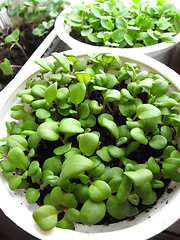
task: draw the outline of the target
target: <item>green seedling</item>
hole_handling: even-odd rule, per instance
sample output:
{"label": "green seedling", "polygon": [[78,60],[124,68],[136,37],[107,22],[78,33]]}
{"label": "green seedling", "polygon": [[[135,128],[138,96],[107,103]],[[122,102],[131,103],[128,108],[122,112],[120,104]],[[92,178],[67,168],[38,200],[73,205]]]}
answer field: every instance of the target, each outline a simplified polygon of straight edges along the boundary
{"label": "green seedling", "polygon": [[11,49],[16,45],[22,52],[26,58],[27,60],[28,58],[24,50],[20,44],[19,43],[19,35],[20,33],[18,29],[15,29],[11,34],[6,37],[4,41],[5,41],[5,44],[10,43],[11,45],[10,49]]}

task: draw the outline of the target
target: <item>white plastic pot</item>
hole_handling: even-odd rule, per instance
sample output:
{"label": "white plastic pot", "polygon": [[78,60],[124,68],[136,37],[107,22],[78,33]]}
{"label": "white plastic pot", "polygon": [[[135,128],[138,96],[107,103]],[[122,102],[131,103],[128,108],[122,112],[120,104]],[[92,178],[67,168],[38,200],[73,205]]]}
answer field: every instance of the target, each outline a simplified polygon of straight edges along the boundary
{"label": "white plastic pot", "polygon": [[[94,46],[86,43],[84,43],[70,36],[71,29],[69,25],[67,25],[64,21],[64,15],[68,13],[69,15],[72,10],[70,6],[68,8],[61,12],[59,16],[57,18],[55,22],[55,29],[56,33],[61,40],[67,44],[70,48],[75,49],[83,49],[85,50],[94,48],[95,49],[100,48],[104,48],[104,52],[111,48],[111,52],[115,54],[125,54],[127,53],[133,55],[131,56],[136,56],[140,54],[145,54],[155,59],[160,61],[165,64],[168,65],[170,59],[174,52],[175,48],[175,47],[180,41],[180,33],[178,34],[174,37],[175,41],[176,42],[171,44],[169,43],[163,42],[158,44],[146,47],[134,48],[114,48]],[[172,1],[179,10],[180,8],[180,2],[177,0],[172,0]],[[72,5],[75,5],[74,1]],[[78,3],[82,1],[80,0],[80,1]]]}
{"label": "white plastic pot", "polygon": [[[55,228],[48,232],[44,232],[37,226],[32,217],[33,211],[38,207],[37,204],[30,205],[26,201],[24,191],[20,190],[13,191],[9,190],[7,179],[4,179],[0,171],[0,186],[1,192],[0,203],[0,207],[7,217],[16,223],[19,227],[40,239],[51,239],[55,240],[64,238],[68,239],[70,238],[74,240],[97,240],[101,239],[106,240],[124,239],[128,240],[134,238],[140,240],[147,239],[163,231],[179,219],[180,215],[180,183],[171,182],[168,188],[172,189],[172,193],[165,192],[158,201],[156,205],[147,212],[144,212],[138,215],[135,219],[130,221],[126,220],[106,226],[101,225],[89,226],[78,224],[76,226],[76,231]],[[34,63],[30,62],[30,65],[26,64],[21,70],[21,74],[9,83],[5,89],[0,94],[1,103],[0,108],[0,138],[7,136],[5,121],[13,121],[10,117],[10,107],[18,102],[16,95],[18,91],[22,90],[25,86],[26,80],[38,73],[40,67]],[[138,64],[142,70],[152,71],[161,75],[171,82],[171,91],[180,91],[180,76],[172,70],[163,64],[147,56],[141,55],[132,57],[128,54],[121,54],[120,57],[123,62],[130,62]],[[67,54],[72,54],[81,57],[87,57],[87,51],[82,51],[72,50],[70,51],[66,51]],[[100,47],[97,51],[91,49],[90,53],[99,53],[103,51]],[[50,56],[49,60],[54,60]]]}
{"label": "white plastic pot", "polygon": [[11,21],[7,13],[7,9],[6,8],[2,8],[0,11],[0,29],[4,29],[6,26],[10,25]]}

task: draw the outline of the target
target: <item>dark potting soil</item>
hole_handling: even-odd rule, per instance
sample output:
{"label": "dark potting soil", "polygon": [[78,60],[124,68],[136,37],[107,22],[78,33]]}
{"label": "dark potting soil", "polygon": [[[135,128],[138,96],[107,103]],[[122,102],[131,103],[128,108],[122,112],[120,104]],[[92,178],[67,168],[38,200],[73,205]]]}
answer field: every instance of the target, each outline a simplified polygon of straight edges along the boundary
{"label": "dark potting soil", "polygon": [[77,33],[74,29],[70,32],[70,36],[75,39],[81,42],[92,45],[97,46],[102,46],[105,44],[101,43],[94,43],[90,41],[86,38]]}
{"label": "dark potting soil", "polygon": [[[13,75],[4,75],[1,69],[0,70],[0,91],[11,81],[25,63],[27,60],[26,56],[22,52],[19,47],[15,46],[11,49],[10,50],[11,44],[4,44],[6,45],[0,46],[0,63],[4,61],[6,57],[10,62],[13,68]],[[41,43],[47,35],[40,37],[32,35],[32,31],[29,25],[23,25],[20,27],[20,31],[23,36],[20,36],[19,40],[19,44],[20,44],[27,55],[28,59]],[[2,37],[4,38],[13,31],[10,29],[5,29],[2,34],[1,39]]]}

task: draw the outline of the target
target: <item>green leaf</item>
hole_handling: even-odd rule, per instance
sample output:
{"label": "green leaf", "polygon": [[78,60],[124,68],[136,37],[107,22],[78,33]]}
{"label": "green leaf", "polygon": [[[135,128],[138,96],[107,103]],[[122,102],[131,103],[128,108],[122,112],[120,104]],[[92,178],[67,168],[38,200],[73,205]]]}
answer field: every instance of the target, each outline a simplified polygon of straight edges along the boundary
{"label": "green leaf", "polygon": [[[116,21],[116,27],[119,29],[123,30],[124,28],[124,30],[127,29],[128,25],[128,23],[126,19],[122,16],[117,16]],[[125,32],[126,34],[126,31]]]}
{"label": "green leaf", "polygon": [[28,143],[26,139],[20,135],[12,135],[7,138],[7,143],[10,148],[17,147],[18,147],[23,151],[28,150]]}
{"label": "green leaf", "polygon": [[153,84],[153,85],[151,89],[153,95],[160,96],[164,95],[168,90],[169,86],[168,82],[162,79],[157,79]]}
{"label": "green leaf", "polygon": [[113,116],[107,113],[102,113],[104,114],[100,114],[98,117],[98,122],[102,127],[103,121],[103,119],[107,119],[113,121],[114,120]]}
{"label": "green leaf", "polygon": [[49,170],[53,172],[55,174],[53,175],[58,175],[60,172],[62,168],[62,164],[60,156],[56,156],[49,158],[44,161],[43,166],[43,170]]}
{"label": "green leaf", "polygon": [[95,182],[92,182],[88,190],[88,194],[89,194],[91,200],[95,202],[101,202],[110,197],[111,193],[111,189],[109,185],[104,181],[100,180],[96,180]]}
{"label": "green leaf", "polygon": [[57,91],[57,93],[56,98],[62,101],[67,99],[69,95],[69,89],[65,87],[61,87],[63,88],[59,88]]}
{"label": "green leaf", "polygon": [[109,153],[108,151],[108,147],[106,146],[104,146],[104,147],[97,151],[96,153],[102,160],[106,162],[110,162],[112,159],[112,158]]}
{"label": "green leaf", "polygon": [[95,32],[93,33],[92,33],[87,36],[89,41],[96,43],[98,43],[102,41],[102,39],[97,37],[97,33]]}
{"label": "green leaf", "polygon": [[39,162],[37,161],[32,161],[29,166],[28,172],[28,176],[34,176],[32,175],[36,174],[39,169]]}
{"label": "green leaf", "polygon": [[89,116],[90,112],[89,106],[88,103],[83,102],[83,103],[80,104],[78,110],[80,118],[81,119],[85,119]]}
{"label": "green leaf", "polygon": [[112,216],[117,219],[122,219],[128,216],[134,216],[138,214],[138,212],[137,208],[134,207],[129,204],[128,201],[126,201],[122,203],[119,200],[115,195],[112,195],[107,201],[106,205],[107,209],[107,212]]}
{"label": "green leaf", "polygon": [[46,28],[45,27],[43,24],[39,24],[38,27],[34,28],[32,32],[34,34],[32,35],[39,36],[40,37],[44,35],[45,33]]}
{"label": "green leaf", "polygon": [[56,186],[58,187],[54,187],[51,192],[50,194],[51,204],[54,206],[62,205],[62,199],[63,193],[60,187]]}
{"label": "green leaf", "polygon": [[153,30],[152,29],[148,29],[147,32],[151,38],[158,41],[158,39],[155,34]]}
{"label": "green leaf", "polygon": [[89,35],[93,32],[93,28],[86,28],[88,29],[84,29],[81,31],[81,35],[85,37]]}
{"label": "green leaf", "polygon": [[93,133],[86,133],[78,135],[77,139],[79,143],[79,148],[82,153],[87,156],[91,156],[94,152],[98,146],[99,142],[99,138],[97,134]]}
{"label": "green leaf", "polygon": [[146,145],[148,143],[148,139],[146,138],[144,133],[143,130],[137,127],[136,127],[134,128],[130,131],[130,133],[131,137],[138,142],[144,145]]}
{"label": "green leaf", "polygon": [[89,107],[92,113],[95,114],[100,114],[103,108],[103,106],[99,104],[96,100],[91,100],[89,103]]}
{"label": "green leaf", "polygon": [[131,101],[124,101],[126,102],[121,102],[118,107],[121,114],[127,117],[131,117],[136,111],[136,105]]}
{"label": "green leaf", "polygon": [[85,131],[83,130],[85,129],[81,128],[81,123],[77,120],[73,118],[63,118],[65,119],[61,120],[59,128],[60,130],[60,132],[67,133],[71,133],[75,134],[76,133],[81,133]]}
{"label": "green leaf", "polygon": [[46,70],[48,71],[52,71],[54,68],[54,64],[47,59],[41,58],[36,60],[35,59],[35,63],[36,63]]}
{"label": "green leaf", "polygon": [[109,18],[109,19],[106,17],[102,18],[101,19],[101,23],[102,27],[108,30],[112,31],[112,30],[114,27],[113,21]]}
{"label": "green leaf", "polygon": [[124,156],[124,150],[120,148],[113,145],[108,145],[108,149],[107,147],[108,152],[112,158],[120,158]]}
{"label": "green leaf", "polygon": [[43,85],[37,84],[33,86],[31,90],[33,95],[41,97],[44,97],[45,90],[48,89]]}
{"label": "green leaf", "polygon": [[161,149],[165,148],[167,144],[167,140],[164,136],[160,135],[157,135],[153,136],[149,142],[149,144],[152,148],[157,149]]}
{"label": "green leaf", "polygon": [[12,69],[11,64],[7,58],[5,58],[3,63],[2,61],[0,64],[0,68],[3,72],[3,74],[8,75],[12,75],[13,73],[13,67]]}
{"label": "green leaf", "polygon": [[161,116],[161,112],[158,108],[153,105],[149,104],[140,104],[142,105],[138,105],[136,111],[137,115],[139,118],[144,120],[145,119],[150,119],[155,118]]}
{"label": "green leaf", "polygon": [[70,143],[67,143],[54,149],[54,153],[57,155],[61,155],[69,151],[71,148],[72,143],[68,142]]}
{"label": "green leaf", "polygon": [[120,138],[119,137],[119,130],[115,122],[110,120],[106,118],[105,117],[102,121],[102,126],[107,128],[116,139]]}
{"label": "green leaf", "polygon": [[86,201],[82,207],[80,213],[80,218],[81,222],[88,225],[92,225],[97,223],[101,220],[102,220],[105,215],[106,211],[106,207],[104,202],[94,202],[90,199]]}
{"label": "green leaf", "polygon": [[86,68],[87,64],[88,63],[86,59],[78,59],[73,63],[73,67],[76,72],[82,71]]}
{"label": "green leaf", "polygon": [[74,154],[76,155],[71,156],[65,160],[65,161],[62,166],[62,170],[60,176],[60,178],[64,179],[65,178],[69,178],[69,179],[74,177],[78,175],[78,174],[82,172],[87,171],[93,168],[93,162],[89,159],[79,154]]}
{"label": "green leaf", "polygon": [[121,203],[125,202],[128,197],[129,196],[132,189],[132,180],[125,175],[123,176],[117,191],[117,197],[120,203]]}
{"label": "green leaf", "polygon": [[58,140],[59,136],[59,129],[58,125],[54,122],[45,122],[41,124],[40,124],[37,130],[37,133],[39,137],[45,140],[51,141],[55,141]]}
{"label": "green leaf", "polygon": [[66,216],[66,215],[59,221],[58,222],[56,226],[57,227],[62,229],[66,229],[75,230],[75,228],[74,224],[70,221],[68,219]]}
{"label": "green leaf", "polygon": [[139,169],[135,171],[128,171],[123,173],[130,178],[136,186],[142,185],[147,182],[149,182],[153,179],[153,175],[152,173],[149,169],[145,169],[141,168],[143,169]]}
{"label": "green leaf", "polygon": [[25,117],[25,113],[24,110],[19,110],[11,112],[10,116],[15,119],[17,120],[21,120]]}
{"label": "green leaf", "polygon": [[28,167],[29,161],[28,157],[26,156],[21,148],[17,147],[14,147],[9,151],[8,156],[8,161],[9,161],[15,166],[18,168],[21,168],[25,170]]}
{"label": "green leaf", "polygon": [[111,39],[112,37],[113,41],[118,43],[122,41],[123,41],[125,35],[127,31],[127,30],[123,28],[121,28],[114,30],[111,34]]}
{"label": "green leaf", "polygon": [[37,108],[36,115],[39,119],[45,119],[50,117],[51,116],[50,112],[44,109],[39,108],[38,110]]}
{"label": "green leaf", "polygon": [[40,207],[33,212],[33,218],[34,220],[42,230],[47,231],[48,231],[54,227],[56,226],[58,220],[57,219],[57,215],[58,213],[55,207],[49,205],[45,205]]}
{"label": "green leaf", "polygon": [[77,57],[75,55],[71,55],[64,53],[64,56],[67,57],[68,60],[73,63],[77,61]]}
{"label": "green leaf", "polygon": [[78,83],[74,84],[71,84],[69,88],[69,94],[71,102],[77,107],[77,105],[81,103],[84,99],[86,94],[86,87],[84,83]]}
{"label": "green leaf", "polygon": [[57,93],[57,84],[55,81],[55,83],[51,85],[45,90],[44,95],[45,100],[49,103],[52,104],[52,103],[56,97]]}
{"label": "green leaf", "polygon": [[12,178],[9,179],[9,183],[7,184],[9,184],[9,188],[13,191],[16,190],[21,183],[22,181],[22,176],[18,175],[14,175],[10,177]]}
{"label": "green leaf", "polygon": [[15,29],[12,33],[5,38],[5,43],[10,43],[18,41],[19,34],[19,30],[17,29]]}
{"label": "green leaf", "polygon": [[103,9],[99,7],[93,6],[91,9],[91,11],[94,15],[95,17],[100,18],[102,17],[104,13]]}
{"label": "green leaf", "polygon": [[38,146],[41,139],[40,138],[37,134],[38,133],[36,133],[32,134],[31,136],[29,136],[28,140],[28,144],[30,148],[36,149]]}
{"label": "green leaf", "polygon": [[175,27],[177,32],[180,32],[180,18],[177,16],[174,17],[174,21]]}
{"label": "green leaf", "polygon": [[66,218],[71,222],[80,222],[80,213],[77,209],[73,208],[69,208],[66,212]]}
{"label": "green leaf", "polygon": [[135,4],[139,4],[140,2],[140,0],[132,0]]}
{"label": "green leaf", "polygon": [[26,199],[28,203],[33,204],[37,201],[40,196],[40,193],[38,189],[30,188],[28,188],[25,195]]}
{"label": "green leaf", "polygon": [[65,72],[69,72],[70,70],[70,65],[68,60],[63,56],[62,55],[61,53],[52,53],[52,55],[60,64],[63,68]]}
{"label": "green leaf", "polygon": [[95,126],[96,124],[96,117],[95,116],[90,114],[86,119],[81,119],[79,120],[80,122],[84,128],[91,128]]}
{"label": "green leaf", "polygon": [[104,91],[103,91],[102,95],[103,95],[105,101],[110,102],[119,101],[121,97],[121,95],[119,91],[115,89],[109,89]]}
{"label": "green leaf", "polygon": [[133,41],[133,37],[131,35],[127,34],[125,34],[124,37],[125,40],[129,46],[133,46],[134,45]]}
{"label": "green leaf", "polygon": [[83,83],[87,86],[91,79],[91,75],[89,73],[85,72],[78,72],[75,74],[77,79],[80,83]]}

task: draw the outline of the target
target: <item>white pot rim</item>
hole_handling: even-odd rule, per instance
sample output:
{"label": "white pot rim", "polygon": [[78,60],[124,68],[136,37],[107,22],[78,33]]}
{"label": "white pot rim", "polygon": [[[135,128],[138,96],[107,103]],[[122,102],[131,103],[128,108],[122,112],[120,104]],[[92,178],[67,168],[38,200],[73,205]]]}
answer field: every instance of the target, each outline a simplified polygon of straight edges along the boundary
{"label": "white pot rim", "polygon": [[[144,219],[144,221],[120,230],[114,230],[111,232],[88,233],[76,232],[70,230],[58,229],[56,228],[48,232],[44,232],[33,222],[32,213],[37,206],[36,204],[31,206],[21,200],[23,204],[15,197],[14,193],[8,190],[8,186],[7,181],[0,176],[0,187],[1,191],[0,206],[4,213],[21,228],[40,239],[51,239],[55,240],[61,237],[71,237],[75,240],[81,240],[85,239],[90,240],[97,240],[102,239],[106,240],[120,238],[130,240],[133,236],[137,236],[139,240],[147,239],[159,233],[167,228],[179,219],[180,215],[180,183],[175,184],[176,188],[174,190],[168,203],[164,200],[159,203],[162,206],[160,210],[155,210],[156,206],[153,208],[154,214],[149,218]],[[34,73],[36,73],[41,68],[34,63],[30,67],[27,63],[26,68],[22,69],[22,73],[20,78],[16,78],[10,82],[4,90],[0,94],[0,99],[2,100],[0,108],[0,126],[4,123],[5,117],[5,105],[14,104],[13,97],[22,87],[25,80]],[[177,89],[180,90],[180,76],[171,69],[159,62],[147,56],[142,55],[134,56],[127,54],[121,54],[120,58],[130,62],[135,62],[142,65],[150,71],[154,71],[160,74],[166,78],[172,81],[172,85],[176,86]],[[105,52],[101,49],[97,50],[95,49],[90,51],[76,50],[67,51],[62,53],[70,54],[80,56],[86,55],[90,53],[96,53]],[[50,60],[54,59],[50,56]]]}
{"label": "white pot rim", "polygon": [[164,42],[149,46],[145,47],[135,48],[113,48],[101,46],[96,46],[82,42],[70,36],[70,26],[67,25],[64,20],[64,15],[66,14],[70,14],[72,10],[71,7],[68,7],[62,11],[58,16],[55,22],[54,28],[58,37],[70,47],[73,49],[78,48],[78,49],[85,48],[83,49],[94,48],[103,48],[105,52],[107,49],[111,49],[111,52],[115,54],[120,53],[118,54],[123,54],[128,52],[132,54],[146,54],[150,56],[157,52],[157,51],[162,52],[163,50],[167,50],[173,48],[179,41],[180,43],[180,33],[174,36],[175,41],[174,43],[170,43]]}

